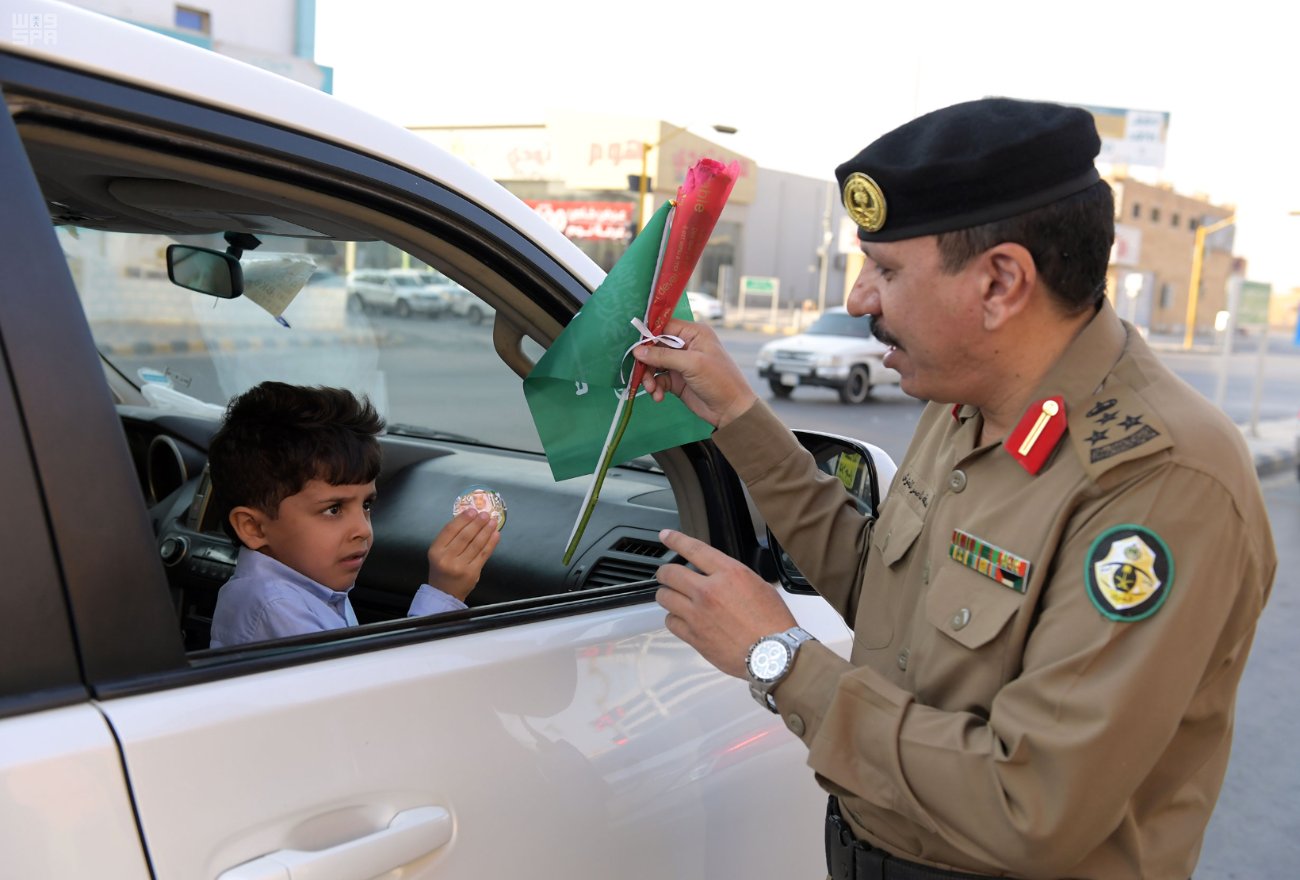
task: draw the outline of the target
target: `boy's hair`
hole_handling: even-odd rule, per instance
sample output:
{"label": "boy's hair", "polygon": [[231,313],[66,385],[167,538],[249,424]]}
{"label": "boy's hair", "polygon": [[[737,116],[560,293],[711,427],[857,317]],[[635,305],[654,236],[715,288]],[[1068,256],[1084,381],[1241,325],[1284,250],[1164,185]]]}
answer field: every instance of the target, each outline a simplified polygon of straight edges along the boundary
{"label": "boy's hair", "polygon": [[238,541],[228,517],[234,506],[249,506],[276,518],[281,501],[301,491],[311,479],[320,479],[332,485],[363,484],[378,478],[382,455],[377,436],[386,425],[367,398],[358,399],[348,389],[298,386],[268,380],[231,399],[222,424],[210,445],[209,460],[214,505],[226,532]]}

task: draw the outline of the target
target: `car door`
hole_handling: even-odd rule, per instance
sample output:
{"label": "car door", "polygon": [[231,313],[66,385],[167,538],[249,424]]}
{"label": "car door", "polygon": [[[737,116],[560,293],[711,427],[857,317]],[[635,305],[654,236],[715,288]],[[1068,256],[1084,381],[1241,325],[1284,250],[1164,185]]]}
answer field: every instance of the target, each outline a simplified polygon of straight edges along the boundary
{"label": "car door", "polygon": [[[154,876],[170,878],[351,877],[704,877],[807,873],[820,862],[820,794],[804,766],[804,747],[750,698],[744,683],[722,676],[666,631],[651,586],[596,588],[490,605],[444,620],[404,621],[223,651],[186,651],[155,529],[163,522],[145,507],[122,425],[87,327],[84,265],[75,291],[53,233],[31,222],[30,270],[5,292],[3,337],[24,340],[11,364],[76,635],[83,680],[106,727],[76,718],[97,750],[109,800],[122,789],[103,752],[107,733],[117,742],[139,832],[109,826],[118,863],[97,876],[132,876],[131,849],[142,841]],[[131,83],[100,70],[94,76],[0,52],[0,84],[47,190],[59,148],[142,169],[212,167],[275,198],[330,201],[333,219],[475,270],[504,288],[533,290],[534,301],[503,302],[492,335],[501,349],[514,323],[548,327],[568,317],[588,291],[547,250],[481,204],[395,163],[297,131],[288,105],[276,124]],[[734,554],[755,559],[754,532],[738,484],[710,445],[672,451],[664,459],[685,527]],[[844,626],[819,598],[788,597],[801,624],[844,652]],[[160,41],[137,53],[191,69],[207,59]],[[570,520],[581,491],[557,490],[555,519]],[[782,802],[782,833],[756,834],[772,822],[771,799]],[[265,103],[278,84],[258,77],[255,91]],[[209,82],[254,74],[214,67]],[[46,191],[48,210],[63,211],[57,192]]]}
{"label": "car door", "polygon": [[[0,858],[5,876],[146,878],[151,875],[136,828],[128,787],[111,728],[93,702],[83,681],[51,533],[50,511],[44,509],[34,462],[63,459],[65,444],[40,449],[29,444],[26,428],[49,422],[62,391],[42,376],[22,375],[24,397],[44,397],[55,406],[20,407],[9,364],[24,361],[33,342],[8,321],[21,306],[15,293],[38,285],[71,287],[56,249],[51,248],[44,204],[29,175],[21,147],[7,116],[0,117],[0,190],[6,194],[0,216],[0,496],[6,504],[0,531],[0,552],[5,560],[5,584],[0,590],[0,791]],[[59,317],[46,315],[56,328]]]}

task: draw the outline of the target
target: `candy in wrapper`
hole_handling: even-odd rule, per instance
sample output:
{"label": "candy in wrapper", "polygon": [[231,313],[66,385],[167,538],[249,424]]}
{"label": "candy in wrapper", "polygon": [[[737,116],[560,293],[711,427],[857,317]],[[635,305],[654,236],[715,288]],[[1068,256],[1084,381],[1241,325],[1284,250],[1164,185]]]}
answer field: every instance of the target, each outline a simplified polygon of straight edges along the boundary
{"label": "candy in wrapper", "polygon": [[503,530],[506,519],[506,506],[499,492],[482,486],[473,486],[457,497],[453,504],[452,512],[453,516],[457,516],[463,511],[470,508],[489,513],[496,523],[498,530]]}

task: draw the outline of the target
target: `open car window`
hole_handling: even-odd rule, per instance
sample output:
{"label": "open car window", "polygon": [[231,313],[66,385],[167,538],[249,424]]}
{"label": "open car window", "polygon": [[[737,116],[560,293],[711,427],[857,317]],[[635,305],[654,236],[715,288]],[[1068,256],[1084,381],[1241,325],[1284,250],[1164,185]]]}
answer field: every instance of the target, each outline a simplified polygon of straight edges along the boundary
{"label": "open car window", "polygon": [[[213,514],[205,451],[229,399],[263,380],[346,387],[371,399],[388,423],[374,522],[375,544],[350,596],[362,629],[291,640],[292,647],[440,623],[404,618],[412,596],[425,577],[428,541],[451,517],[455,497],[478,485],[499,492],[509,511],[503,536],[464,612],[450,614],[459,628],[498,613],[517,619],[594,599],[652,601],[654,569],[672,557],[656,536],[663,527],[685,528],[707,538],[705,493],[681,449],[632,462],[606,481],[596,513],[571,564],[561,564],[564,542],[586,489],[585,479],[553,482],[522,392],[521,380],[575,308],[571,279],[543,261],[528,262],[466,219],[403,199],[402,193],[350,195],[346,170],[288,168],[206,153],[201,143],[179,150],[139,132],[119,137],[51,123],[38,110],[17,116],[18,128],[46,200],[132,452],[186,651],[208,657],[210,619],[219,588],[233,570],[237,549]],[[246,294],[233,299],[210,296],[175,284],[168,276],[167,248],[176,245],[221,252],[237,242]]]}

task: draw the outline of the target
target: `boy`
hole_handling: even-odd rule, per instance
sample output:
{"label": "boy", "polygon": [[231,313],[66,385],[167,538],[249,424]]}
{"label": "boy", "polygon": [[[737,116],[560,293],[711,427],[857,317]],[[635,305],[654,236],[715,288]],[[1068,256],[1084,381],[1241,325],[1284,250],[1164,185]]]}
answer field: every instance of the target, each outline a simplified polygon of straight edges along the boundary
{"label": "boy", "polygon": [[[368,400],[359,400],[347,389],[297,386],[266,381],[232,400],[210,450],[211,475],[218,509],[225,512],[225,531],[241,544],[234,575],[221,587],[213,617],[211,644],[213,648],[341,628],[358,623],[347,596],[372,545],[370,511],[376,497],[375,482],[380,469],[381,451],[377,438],[385,423]],[[501,536],[491,515],[472,509],[461,512],[439,532],[428,549],[429,575],[413,599],[407,616],[419,616],[461,609]]]}

